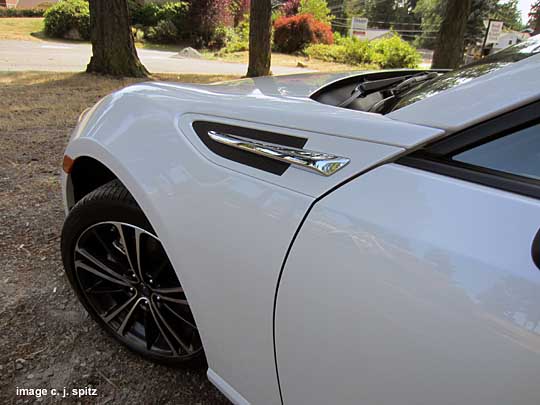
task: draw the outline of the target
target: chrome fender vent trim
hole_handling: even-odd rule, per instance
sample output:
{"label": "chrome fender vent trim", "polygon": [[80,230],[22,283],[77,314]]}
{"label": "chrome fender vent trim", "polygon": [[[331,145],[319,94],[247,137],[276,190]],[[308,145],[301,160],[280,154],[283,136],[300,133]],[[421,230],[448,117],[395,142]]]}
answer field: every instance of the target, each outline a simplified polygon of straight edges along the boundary
{"label": "chrome fender vent trim", "polygon": [[207,134],[213,141],[247,152],[259,155],[271,159],[290,164],[298,168],[312,172],[324,176],[329,176],[335,173],[344,167],[350,162],[350,158],[342,157],[325,153],[267,143],[258,142],[251,139],[245,138],[210,130]]}

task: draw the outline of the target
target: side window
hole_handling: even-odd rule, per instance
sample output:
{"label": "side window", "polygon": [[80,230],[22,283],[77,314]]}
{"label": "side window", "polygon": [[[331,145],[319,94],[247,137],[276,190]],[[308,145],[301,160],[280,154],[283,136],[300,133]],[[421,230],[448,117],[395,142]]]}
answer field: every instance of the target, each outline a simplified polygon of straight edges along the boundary
{"label": "side window", "polygon": [[525,177],[536,180],[540,180],[540,124],[535,125],[485,143],[453,156],[452,160],[470,165]]}
{"label": "side window", "polygon": [[540,199],[540,100],[488,120],[426,146],[398,159],[396,163],[448,176],[510,192]]}

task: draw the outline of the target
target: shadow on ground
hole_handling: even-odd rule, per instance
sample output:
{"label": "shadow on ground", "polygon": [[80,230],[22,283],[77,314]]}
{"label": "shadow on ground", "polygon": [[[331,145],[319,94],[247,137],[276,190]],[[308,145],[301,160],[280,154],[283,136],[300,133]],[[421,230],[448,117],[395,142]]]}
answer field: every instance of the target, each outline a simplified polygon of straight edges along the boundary
{"label": "shadow on ground", "polygon": [[[2,269],[0,276],[0,404],[35,402],[33,397],[16,396],[16,387],[57,389],[95,387],[97,397],[70,398],[72,403],[193,404],[216,404],[228,402],[206,379],[205,369],[190,370],[169,368],[149,363],[126,350],[101,331],[85,313],[68,284],[63,272],[59,250],[59,237],[64,214],[61,202],[59,178],[61,157],[69,135],[80,112],[114,89],[129,84],[132,80],[119,80],[80,74],[17,73],[0,75],[0,261]],[[223,77],[203,78],[190,77],[194,80],[213,81]],[[47,397],[43,401],[50,402],[53,398]]]}

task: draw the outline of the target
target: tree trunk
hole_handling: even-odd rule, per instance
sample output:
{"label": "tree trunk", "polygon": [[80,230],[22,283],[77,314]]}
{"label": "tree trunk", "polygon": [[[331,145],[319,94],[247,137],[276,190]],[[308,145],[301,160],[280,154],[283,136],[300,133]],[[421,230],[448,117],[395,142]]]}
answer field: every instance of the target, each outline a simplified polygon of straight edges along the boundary
{"label": "tree trunk", "polygon": [[89,0],[91,33],[91,38],[93,55],[87,67],[88,72],[118,76],[141,77],[147,77],[149,73],[140,61],[137,55],[129,22],[129,16],[127,0]]}
{"label": "tree trunk", "polygon": [[472,0],[448,0],[445,13],[441,25],[436,46],[433,57],[432,68],[449,68],[453,69],[458,67],[463,63],[464,43],[464,36],[468,19],[470,12]]}
{"label": "tree trunk", "polygon": [[250,22],[249,45],[249,64],[247,73],[247,77],[265,76],[270,74],[271,54],[271,15],[272,13],[271,0],[252,0],[250,7]]}

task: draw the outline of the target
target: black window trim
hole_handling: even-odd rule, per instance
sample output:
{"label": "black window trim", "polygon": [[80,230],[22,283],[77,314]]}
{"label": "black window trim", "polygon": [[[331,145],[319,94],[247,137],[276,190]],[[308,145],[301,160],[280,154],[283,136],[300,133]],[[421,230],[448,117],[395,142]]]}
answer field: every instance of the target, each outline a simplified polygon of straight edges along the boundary
{"label": "black window trim", "polygon": [[533,179],[521,176],[453,160],[452,156],[534,125],[540,124],[540,101],[536,101],[525,106],[474,126],[442,140],[429,144],[418,150],[397,160],[396,163],[415,168],[455,178],[530,197],[540,199],[540,180]]}

